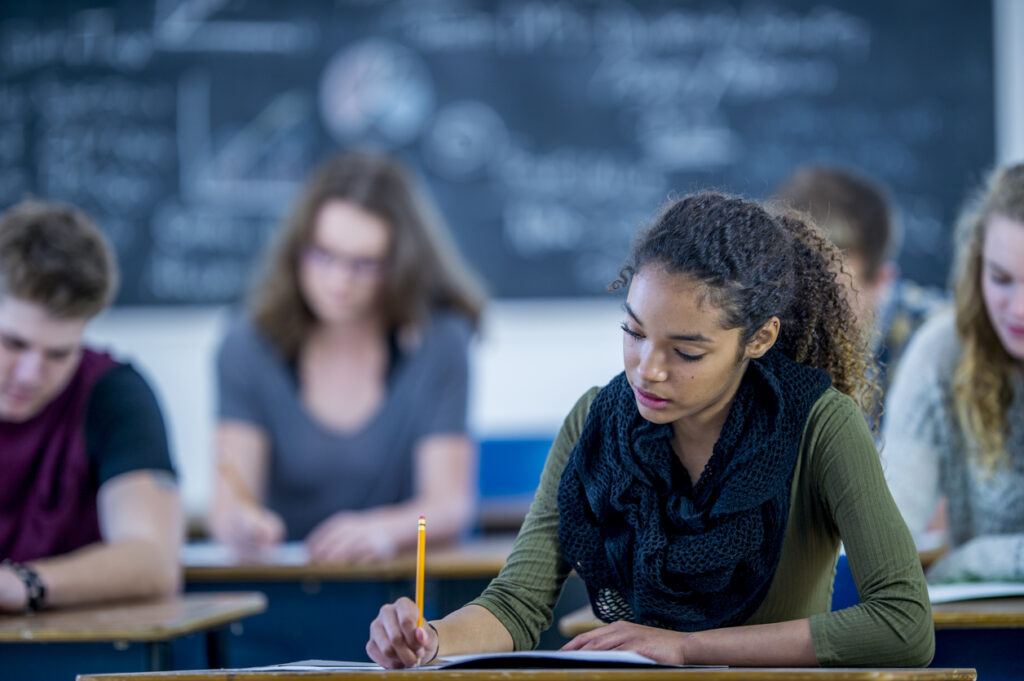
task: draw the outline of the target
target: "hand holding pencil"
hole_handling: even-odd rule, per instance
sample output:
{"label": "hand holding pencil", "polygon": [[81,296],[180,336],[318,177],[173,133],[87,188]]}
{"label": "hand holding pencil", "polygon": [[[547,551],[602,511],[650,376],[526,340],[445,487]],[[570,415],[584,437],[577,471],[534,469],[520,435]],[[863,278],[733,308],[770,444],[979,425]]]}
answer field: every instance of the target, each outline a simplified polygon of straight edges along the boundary
{"label": "hand holding pencil", "polygon": [[418,520],[416,573],[415,582],[415,602],[405,597],[399,599],[394,603],[384,605],[370,627],[370,636],[365,650],[371,659],[386,668],[409,668],[428,663],[436,657],[439,643],[436,630],[430,624],[424,625],[425,538],[426,520],[422,515]]}
{"label": "hand holding pencil", "polygon": [[243,554],[251,553],[267,548],[284,540],[285,528],[282,519],[275,513],[262,507],[236,468],[229,460],[221,458],[218,464],[218,471],[221,479],[231,492],[235,500],[227,527],[227,535],[221,539]]}

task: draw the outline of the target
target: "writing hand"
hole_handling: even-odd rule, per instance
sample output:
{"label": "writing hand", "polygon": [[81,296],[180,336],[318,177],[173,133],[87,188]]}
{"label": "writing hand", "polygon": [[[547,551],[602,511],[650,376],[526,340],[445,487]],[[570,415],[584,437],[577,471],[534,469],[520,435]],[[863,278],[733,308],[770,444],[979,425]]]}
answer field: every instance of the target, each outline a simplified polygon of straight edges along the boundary
{"label": "writing hand", "polygon": [[425,625],[421,627],[416,626],[419,616],[419,609],[411,599],[403,597],[393,603],[382,606],[377,616],[370,625],[368,641],[366,645],[366,652],[373,661],[386,668],[405,668],[414,667],[433,659],[436,655],[439,643],[436,632],[432,628]]}
{"label": "writing hand", "polygon": [[331,516],[319,524],[310,534],[306,541],[311,560],[315,562],[365,563],[392,557],[397,551],[396,543],[386,527],[365,513],[340,512]]}
{"label": "writing hand", "polygon": [[257,553],[281,542],[285,536],[285,525],[280,516],[272,511],[253,504],[243,503],[233,509],[228,521],[227,532],[224,541],[242,555],[247,555]]}

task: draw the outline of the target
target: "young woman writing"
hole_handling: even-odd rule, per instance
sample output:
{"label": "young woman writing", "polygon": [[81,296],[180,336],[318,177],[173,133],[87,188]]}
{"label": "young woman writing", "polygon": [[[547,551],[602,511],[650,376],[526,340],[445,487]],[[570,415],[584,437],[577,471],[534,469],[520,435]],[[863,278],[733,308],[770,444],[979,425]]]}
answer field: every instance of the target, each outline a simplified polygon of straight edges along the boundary
{"label": "young woman writing", "polygon": [[[622,327],[625,371],[604,387],[586,392],[569,415],[551,450],[536,497],[505,568],[478,599],[440,620],[416,628],[416,608],[407,598],[384,606],[370,628],[368,655],[386,667],[409,667],[450,654],[532,648],[548,623],[565,578],[574,569],[586,584],[594,611],[607,625],[573,639],[566,648],[633,650],[665,662],[740,665],[924,665],[932,656],[934,640],[928,596],[914,544],[886,488],[872,437],[862,414],[874,398],[864,372],[869,353],[839,281],[840,255],[817,230],[794,216],[774,215],[755,203],[704,192],[676,202],[639,239],[618,283],[628,287]],[[841,539],[845,544],[862,603],[845,610],[829,613],[832,580]]]}

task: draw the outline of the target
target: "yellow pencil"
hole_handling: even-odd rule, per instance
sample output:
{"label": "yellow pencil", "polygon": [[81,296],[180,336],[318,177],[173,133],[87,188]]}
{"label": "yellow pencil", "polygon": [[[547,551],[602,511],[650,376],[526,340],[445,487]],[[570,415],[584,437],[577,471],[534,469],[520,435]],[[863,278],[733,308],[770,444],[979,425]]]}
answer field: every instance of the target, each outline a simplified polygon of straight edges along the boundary
{"label": "yellow pencil", "polygon": [[217,466],[220,472],[224,477],[225,481],[237,498],[242,502],[259,508],[260,504],[251,490],[242,477],[233,461],[223,457],[219,457]]}
{"label": "yellow pencil", "polygon": [[415,594],[416,604],[419,611],[419,615],[417,624],[418,628],[423,626],[424,598],[425,558],[426,526],[426,521],[424,516],[420,516],[418,522],[418,541]]}

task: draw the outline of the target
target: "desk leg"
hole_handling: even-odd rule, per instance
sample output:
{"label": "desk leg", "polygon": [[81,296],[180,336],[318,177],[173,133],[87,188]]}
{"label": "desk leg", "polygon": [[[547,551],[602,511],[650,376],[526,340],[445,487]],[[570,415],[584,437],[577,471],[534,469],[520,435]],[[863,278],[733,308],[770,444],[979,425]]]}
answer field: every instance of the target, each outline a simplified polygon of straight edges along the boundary
{"label": "desk leg", "polygon": [[172,669],[172,650],[170,641],[151,641],[146,644],[146,654],[148,671],[167,671]]}
{"label": "desk leg", "polygon": [[225,626],[206,632],[205,636],[207,664],[210,669],[225,669],[228,665],[227,661],[228,657],[228,630]]}

